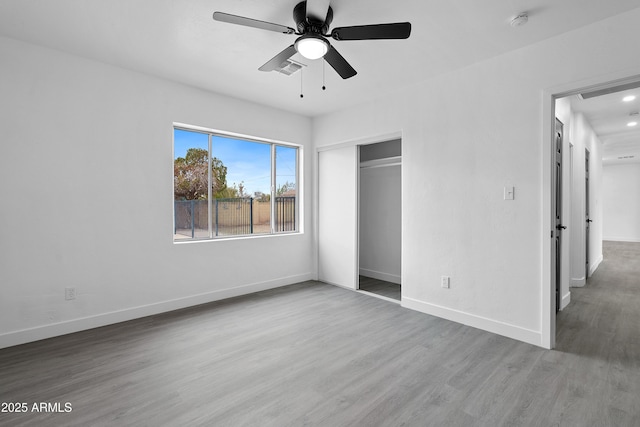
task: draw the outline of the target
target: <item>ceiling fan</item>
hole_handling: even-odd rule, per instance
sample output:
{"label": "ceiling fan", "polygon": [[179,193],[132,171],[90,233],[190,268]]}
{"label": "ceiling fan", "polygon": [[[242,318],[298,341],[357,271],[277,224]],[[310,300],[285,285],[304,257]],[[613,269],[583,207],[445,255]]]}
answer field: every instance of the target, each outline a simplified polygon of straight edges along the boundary
{"label": "ceiling fan", "polygon": [[329,27],[333,19],[333,11],[329,4],[329,0],[308,0],[299,2],[293,9],[293,18],[296,24],[296,29],[286,26],[221,12],[214,12],[213,19],[219,21],[287,34],[294,34],[299,36],[294,43],[279,53],[259,68],[260,71],[272,71],[276,69],[297,53],[310,60],[324,58],[344,80],[358,74],[355,70],[329,42],[328,37],[339,40],[407,39],[411,32],[411,24],[407,22],[338,27],[329,32]]}

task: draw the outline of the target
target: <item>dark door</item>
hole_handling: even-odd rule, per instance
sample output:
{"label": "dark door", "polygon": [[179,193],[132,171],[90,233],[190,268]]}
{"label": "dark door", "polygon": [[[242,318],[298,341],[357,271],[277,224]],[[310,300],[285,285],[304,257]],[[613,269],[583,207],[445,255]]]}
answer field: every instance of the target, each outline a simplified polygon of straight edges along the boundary
{"label": "dark door", "polygon": [[562,231],[567,227],[562,225],[562,158],[563,136],[563,123],[556,118],[555,124],[554,153],[554,166],[555,218],[555,264],[556,314],[560,308],[560,293],[561,279]]}
{"label": "dark door", "polygon": [[589,164],[590,154],[588,150],[585,150],[585,218],[586,222],[585,229],[585,255],[586,259],[585,274],[585,280],[588,279],[589,273],[589,254],[590,250],[589,245],[590,223],[591,223],[589,207],[590,203],[589,188]]}

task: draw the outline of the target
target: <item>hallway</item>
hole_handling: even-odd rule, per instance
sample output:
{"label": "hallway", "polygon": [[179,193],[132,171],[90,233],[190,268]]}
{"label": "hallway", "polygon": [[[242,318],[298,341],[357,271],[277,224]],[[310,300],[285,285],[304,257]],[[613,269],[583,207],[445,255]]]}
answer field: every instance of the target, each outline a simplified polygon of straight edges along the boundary
{"label": "hallway", "polygon": [[[624,425],[625,421],[634,420],[637,426],[640,421],[640,243],[632,243],[603,241],[604,260],[584,288],[571,288],[571,303],[566,309],[558,314],[556,351],[549,354],[559,358],[559,353],[565,353],[561,364],[566,365],[565,386],[561,388],[560,394],[572,394],[579,399],[574,403],[584,402],[584,412],[594,414],[608,410],[612,425]],[[619,420],[612,408],[619,408]],[[629,413],[629,409],[635,410],[635,414]]]}

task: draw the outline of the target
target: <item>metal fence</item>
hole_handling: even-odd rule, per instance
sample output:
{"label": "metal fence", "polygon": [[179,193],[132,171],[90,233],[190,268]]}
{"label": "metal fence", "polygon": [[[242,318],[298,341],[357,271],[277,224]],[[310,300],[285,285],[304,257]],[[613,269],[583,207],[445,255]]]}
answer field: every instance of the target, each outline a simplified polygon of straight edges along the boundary
{"label": "metal fence", "polygon": [[174,234],[181,237],[202,238],[209,237],[208,226],[208,200],[189,200],[185,201],[174,201]]}
{"label": "metal fence", "polygon": [[295,220],[296,216],[296,205],[295,201],[296,197],[292,196],[293,197],[276,197],[275,201],[276,203],[276,220],[275,224],[277,232],[290,231],[296,231],[296,224]]}
{"label": "metal fence", "polygon": [[[271,233],[271,203],[258,201],[252,198],[228,198],[212,200],[211,225],[211,235],[216,236],[258,234]],[[207,200],[188,200],[186,201],[174,201],[174,231],[176,238],[209,238],[209,217]],[[276,232],[296,231],[296,197],[275,197],[276,217],[274,223]]]}

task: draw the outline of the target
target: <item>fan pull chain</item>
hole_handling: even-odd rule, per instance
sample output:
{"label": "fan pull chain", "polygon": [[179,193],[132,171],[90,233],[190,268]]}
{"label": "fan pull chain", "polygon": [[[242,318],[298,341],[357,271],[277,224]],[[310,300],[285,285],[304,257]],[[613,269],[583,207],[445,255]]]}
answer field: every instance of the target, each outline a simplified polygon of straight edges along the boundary
{"label": "fan pull chain", "polygon": [[323,83],[322,90],[326,90],[325,81],[325,62],[323,59],[322,63],[323,79]]}
{"label": "fan pull chain", "polygon": [[302,77],[303,71],[301,68],[300,73],[300,93],[300,98],[302,98],[304,97],[303,92],[303,81]]}

